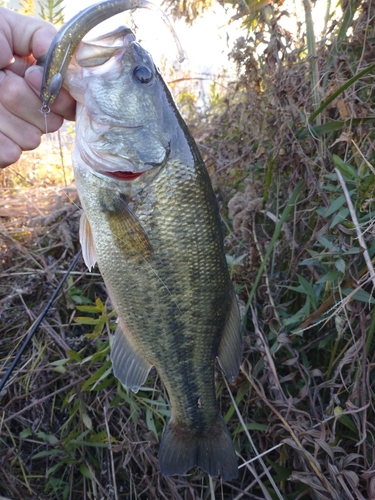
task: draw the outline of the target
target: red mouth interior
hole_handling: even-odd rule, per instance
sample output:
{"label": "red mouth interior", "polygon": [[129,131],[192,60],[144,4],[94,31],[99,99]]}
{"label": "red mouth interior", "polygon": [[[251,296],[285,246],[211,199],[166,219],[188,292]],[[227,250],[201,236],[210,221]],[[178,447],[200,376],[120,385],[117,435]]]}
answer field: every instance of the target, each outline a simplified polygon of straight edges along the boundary
{"label": "red mouth interior", "polygon": [[129,171],[118,171],[114,172],[106,172],[106,175],[108,175],[114,178],[127,181],[130,181],[135,179],[142,175],[143,172],[134,173]]}

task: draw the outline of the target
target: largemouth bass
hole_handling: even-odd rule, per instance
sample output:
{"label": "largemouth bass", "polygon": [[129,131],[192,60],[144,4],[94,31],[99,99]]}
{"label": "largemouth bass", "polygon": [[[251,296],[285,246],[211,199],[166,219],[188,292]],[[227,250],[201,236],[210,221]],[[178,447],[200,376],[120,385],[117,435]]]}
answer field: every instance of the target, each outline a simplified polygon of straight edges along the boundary
{"label": "largemouth bass", "polygon": [[124,386],[136,392],[146,380],[151,367],[155,366],[168,392],[172,411],[160,445],[159,458],[161,472],[165,475],[183,474],[195,465],[211,475],[229,480],[237,477],[237,462],[233,444],[215,397],[214,369],[216,356],[229,381],[236,377],[242,356],[241,326],[237,302],[226,264],[218,205],[204,164],[195,142],[177,109],[170,92],[149,54],[136,41],[129,29],[124,28],[106,36],[80,45],[69,67],[64,85],[77,101],[76,136],[73,157],[75,178],[84,213],[81,220],[80,237],[85,261],[90,269],[97,261],[118,317],[118,324],[111,350],[114,374]]}

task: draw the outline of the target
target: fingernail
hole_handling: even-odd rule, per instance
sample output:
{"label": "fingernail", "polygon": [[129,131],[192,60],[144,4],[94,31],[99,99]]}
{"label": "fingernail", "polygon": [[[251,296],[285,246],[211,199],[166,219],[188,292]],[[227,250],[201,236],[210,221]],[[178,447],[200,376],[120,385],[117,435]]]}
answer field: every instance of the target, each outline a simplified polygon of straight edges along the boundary
{"label": "fingernail", "polygon": [[41,87],[43,74],[43,68],[40,67],[36,65],[33,65],[28,68],[25,73],[25,78],[26,80],[29,84],[31,86],[39,92]]}
{"label": "fingernail", "polygon": [[6,75],[4,71],[2,70],[0,70],[0,82],[4,80],[2,79],[4,79]]}

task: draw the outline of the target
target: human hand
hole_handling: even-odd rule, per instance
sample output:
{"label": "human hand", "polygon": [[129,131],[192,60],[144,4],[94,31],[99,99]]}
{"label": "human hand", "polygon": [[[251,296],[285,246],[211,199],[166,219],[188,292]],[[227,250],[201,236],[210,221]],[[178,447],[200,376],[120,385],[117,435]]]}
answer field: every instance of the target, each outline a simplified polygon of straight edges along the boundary
{"label": "human hand", "polygon": [[[38,147],[45,132],[45,118],[39,111],[42,105],[39,95],[42,83],[43,69],[35,65],[37,59],[48,51],[49,46],[56,32],[55,28],[50,24],[42,20],[18,14],[0,6],[0,169],[17,162],[23,151],[34,149]],[[48,117],[48,132],[53,132],[59,129],[65,119],[74,120],[75,114],[75,100],[63,89],[55,103],[51,107],[51,111]]]}

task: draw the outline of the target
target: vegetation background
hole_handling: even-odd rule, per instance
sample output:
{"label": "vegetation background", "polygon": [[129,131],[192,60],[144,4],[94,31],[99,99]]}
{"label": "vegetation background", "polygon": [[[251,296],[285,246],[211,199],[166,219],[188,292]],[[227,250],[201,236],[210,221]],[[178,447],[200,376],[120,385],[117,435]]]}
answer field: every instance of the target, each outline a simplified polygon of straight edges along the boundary
{"label": "vegetation background", "polygon": [[[230,1],[245,27],[229,56],[237,65],[236,80],[214,77],[205,106],[197,106],[199,99],[187,78],[182,87],[173,84],[175,95],[204,156],[220,202],[226,234],[227,261],[242,306],[244,333],[244,358],[239,376],[231,386],[217,373],[217,394],[239,456],[239,479],[226,484],[195,469],[182,477],[162,478],[157,463],[158,443],[170,413],[167,395],[155,372],[137,395],[123,389],[112,375],[108,342],[116,321],[99,272],[88,273],[79,261],[0,395],[0,496],[10,499],[291,499],[375,499],[375,344],[374,273],[375,243],[375,111],[375,2],[355,0],[327,1],[324,36],[315,35],[310,0],[302,0],[303,14],[296,36],[281,27],[280,20],[287,14],[283,1]],[[73,132],[66,129],[1,173],[2,199],[0,210],[0,373],[2,377],[78,250],[79,208],[68,157]],[[210,0],[167,1],[164,7],[191,22],[210,6]],[[36,5],[42,16],[58,24],[64,18],[60,0]],[[33,15],[36,6],[29,0],[23,0],[20,10]]]}

